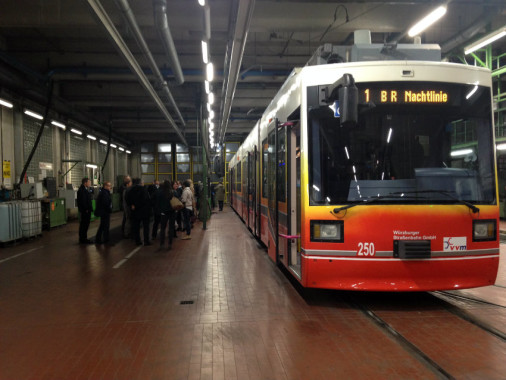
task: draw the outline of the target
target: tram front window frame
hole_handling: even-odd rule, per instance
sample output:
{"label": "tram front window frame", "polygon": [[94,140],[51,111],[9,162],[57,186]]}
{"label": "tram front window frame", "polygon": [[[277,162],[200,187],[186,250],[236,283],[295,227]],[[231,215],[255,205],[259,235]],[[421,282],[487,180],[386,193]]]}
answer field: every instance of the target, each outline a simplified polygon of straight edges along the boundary
{"label": "tram front window frame", "polygon": [[[359,114],[357,126],[341,126],[331,107],[315,102],[308,87],[309,205],[356,204],[373,199],[375,204],[453,204],[464,201],[476,204],[496,204],[494,153],[490,87],[450,83],[428,82],[387,82],[356,83],[359,90]],[[386,91],[413,89],[414,93],[428,93],[434,89],[449,96],[444,102],[412,102],[391,102],[372,96],[365,97],[366,90],[371,94],[379,93],[380,88]]]}

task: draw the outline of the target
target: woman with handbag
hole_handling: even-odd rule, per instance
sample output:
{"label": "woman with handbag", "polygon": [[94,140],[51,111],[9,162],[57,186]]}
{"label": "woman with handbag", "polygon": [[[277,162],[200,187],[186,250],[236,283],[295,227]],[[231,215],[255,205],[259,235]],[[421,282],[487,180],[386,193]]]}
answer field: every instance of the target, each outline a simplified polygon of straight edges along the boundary
{"label": "woman with handbag", "polygon": [[191,221],[190,219],[193,208],[193,195],[191,189],[191,180],[187,180],[183,182],[183,191],[182,195],[181,200],[184,206],[183,211],[182,209],[183,214],[184,224],[186,232],[186,236],[183,237],[182,240],[187,240],[191,239]]}
{"label": "woman with handbag", "polygon": [[170,250],[172,246],[172,242],[175,232],[174,228],[175,220],[175,209],[172,205],[176,201],[178,201],[182,208],[182,204],[174,194],[172,187],[172,183],[166,179],[158,191],[159,208],[161,213],[160,238],[160,251],[163,247],[165,242],[165,236],[167,225],[169,226],[168,231],[168,245],[167,250]]}

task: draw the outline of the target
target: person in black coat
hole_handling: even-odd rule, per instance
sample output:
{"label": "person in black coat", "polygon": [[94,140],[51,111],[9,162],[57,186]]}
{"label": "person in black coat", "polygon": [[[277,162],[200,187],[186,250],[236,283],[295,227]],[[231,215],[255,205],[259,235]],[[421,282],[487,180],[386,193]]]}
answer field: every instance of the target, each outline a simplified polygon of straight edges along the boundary
{"label": "person in black coat", "polygon": [[173,237],[175,236],[175,218],[176,212],[171,206],[170,202],[174,195],[173,187],[172,183],[167,180],[165,180],[162,186],[158,191],[158,197],[157,195],[158,204],[158,208],[160,211],[161,217],[160,240],[160,249],[162,249],[164,245],[165,241],[165,232],[167,228],[167,224],[169,226],[168,233],[168,245],[167,249],[170,250],[172,246]]}
{"label": "person in black coat", "polygon": [[158,180],[155,180],[153,184],[148,187],[148,192],[150,199],[153,215],[152,238],[153,239],[157,238],[157,233],[161,218],[161,213],[159,207],[159,194],[160,184]]}
{"label": "person in black coat", "polygon": [[112,187],[110,182],[106,181],[103,186],[96,200],[96,206],[95,215],[100,217],[100,225],[97,231],[95,240],[95,244],[109,244],[110,215],[112,211],[112,201],[110,193],[111,187]]}
{"label": "person in black coat", "polygon": [[144,239],[144,245],[151,245],[149,238],[149,221],[151,205],[147,190],[143,185],[141,179],[135,177],[132,181],[132,185],[131,189],[127,194],[127,205],[131,208],[132,224],[132,235],[135,240],[137,245],[141,245],[142,243],[140,236],[140,224],[143,223]]}
{"label": "person in black coat", "polygon": [[82,179],[82,184],[79,189],[77,193],[77,201],[78,209],[80,214],[79,235],[79,244],[89,244],[93,242],[87,238],[87,232],[90,224],[92,209],[92,196],[90,192],[91,181],[86,177]]}

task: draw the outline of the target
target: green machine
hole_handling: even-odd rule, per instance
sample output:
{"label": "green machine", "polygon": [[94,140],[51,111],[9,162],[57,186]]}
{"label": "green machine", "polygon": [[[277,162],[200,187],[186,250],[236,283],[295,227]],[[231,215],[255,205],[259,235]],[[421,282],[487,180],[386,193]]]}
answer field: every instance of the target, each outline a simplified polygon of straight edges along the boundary
{"label": "green machine", "polygon": [[42,200],[42,223],[44,228],[48,229],[59,226],[67,224],[66,205],[65,198],[57,198],[53,199]]}

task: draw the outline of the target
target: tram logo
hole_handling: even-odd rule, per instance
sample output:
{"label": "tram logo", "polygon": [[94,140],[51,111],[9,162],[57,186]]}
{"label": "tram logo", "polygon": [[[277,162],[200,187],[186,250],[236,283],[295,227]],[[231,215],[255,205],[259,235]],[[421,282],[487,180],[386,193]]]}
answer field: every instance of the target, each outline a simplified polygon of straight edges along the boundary
{"label": "tram logo", "polygon": [[447,251],[462,251],[467,250],[467,238],[465,237],[444,237],[443,244],[445,253]]}

